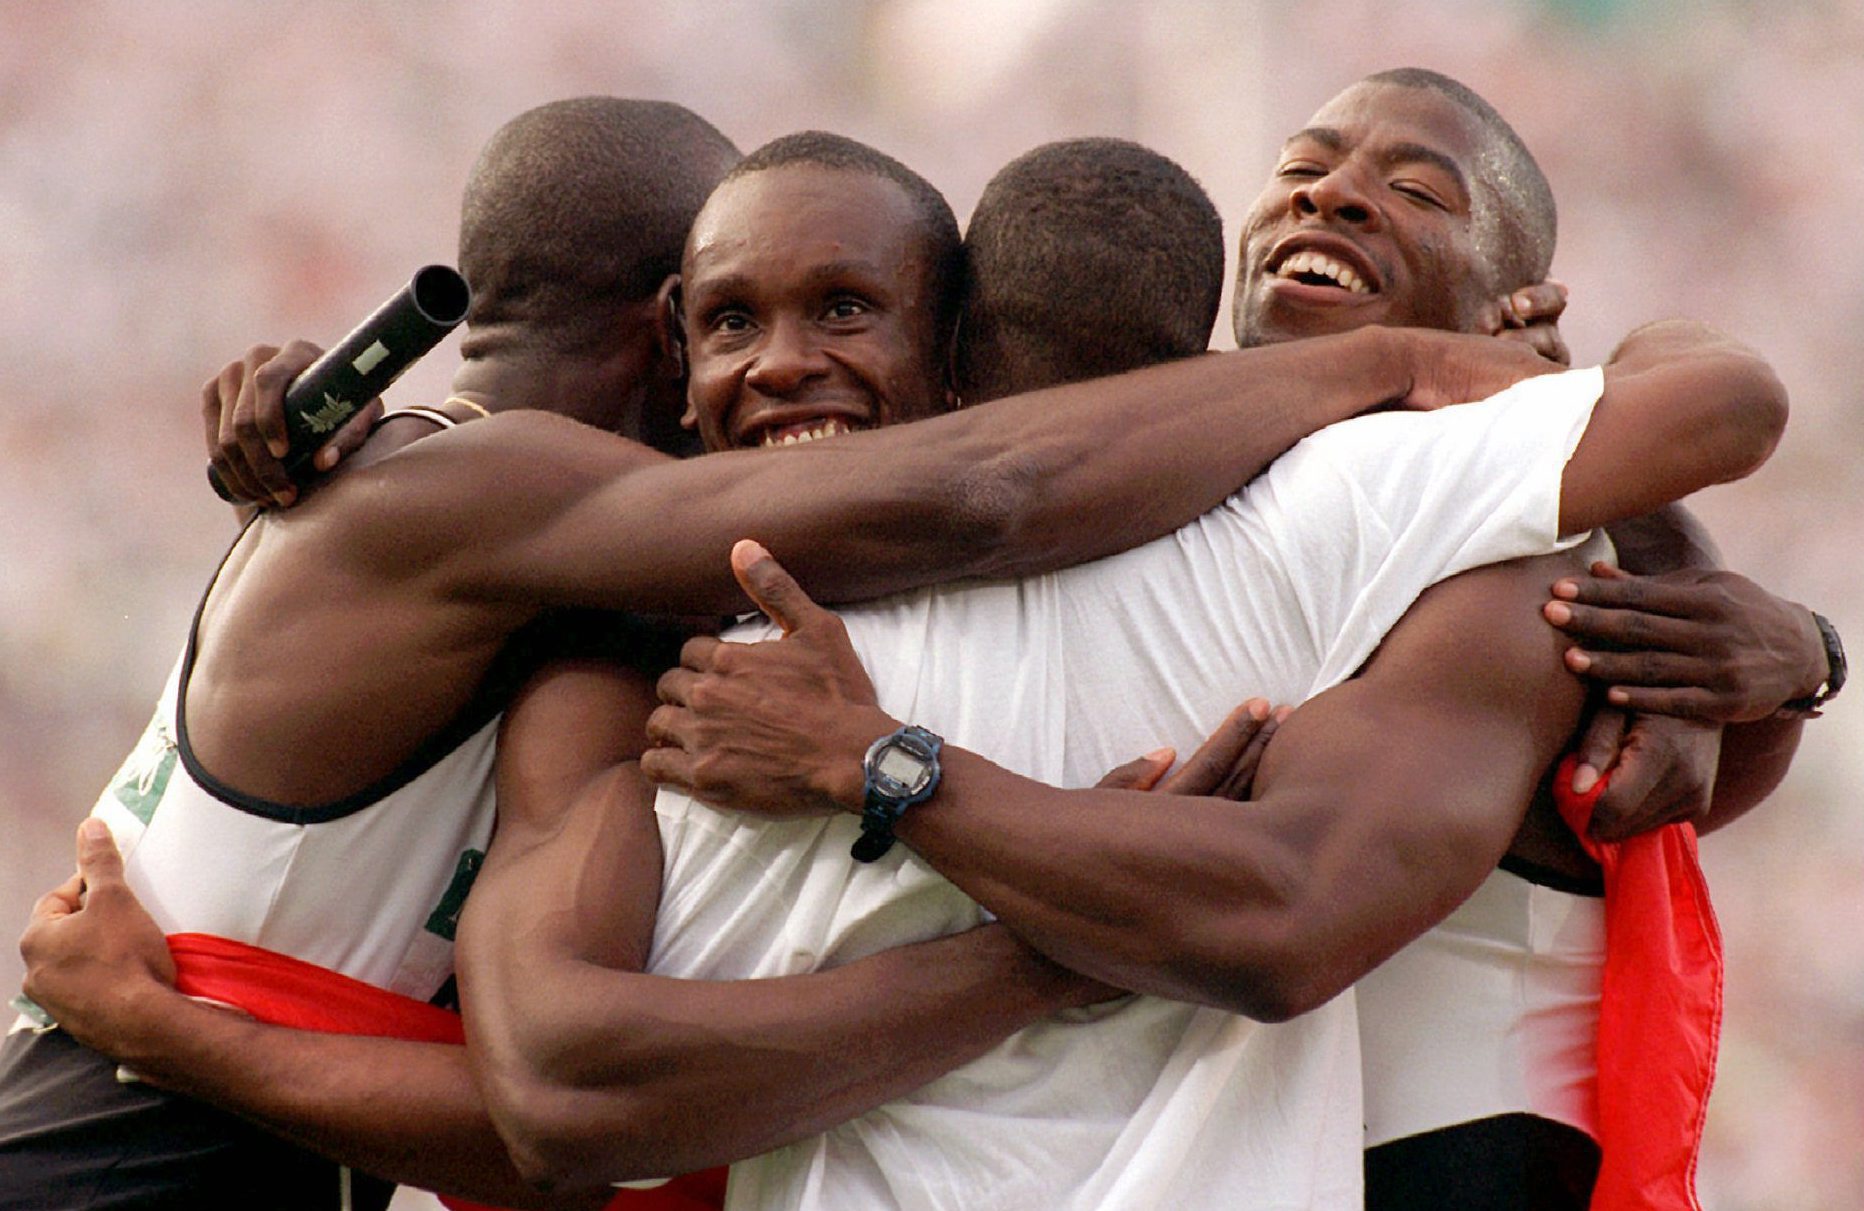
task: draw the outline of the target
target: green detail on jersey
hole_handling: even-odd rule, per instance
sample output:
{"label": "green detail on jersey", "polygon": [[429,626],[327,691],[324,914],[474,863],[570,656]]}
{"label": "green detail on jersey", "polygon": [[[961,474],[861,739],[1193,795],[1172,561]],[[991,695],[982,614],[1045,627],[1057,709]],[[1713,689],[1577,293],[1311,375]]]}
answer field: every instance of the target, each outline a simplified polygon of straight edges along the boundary
{"label": "green detail on jersey", "polygon": [[451,882],[424,926],[426,930],[449,941],[454,941],[459,917],[471,887],[484,861],[484,851],[469,849],[462,853]]}
{"label": "green detail on jersey", "polygon": [[21,993],[12,998],[9,1004],[12,1009],[32,1020],[35,1024],[35,1029],[42,1031],[48,1030],[56,1025],[54,1019],[39,1005]]}
{"label": "green detail on jersey", "polygon": [[176,746],[159,720],[153,720],[112,781],[109,789],[123,805],[145,825],[149,823],[162,798],[178,758]]}
{"label": "green detail on jersey", "polygon": [[301,417],[302,423],[309,432],[318,435],[330,433],[336,429],[356,411],[356,404],[325,393],[323,405],[317,409],[305,411]]}

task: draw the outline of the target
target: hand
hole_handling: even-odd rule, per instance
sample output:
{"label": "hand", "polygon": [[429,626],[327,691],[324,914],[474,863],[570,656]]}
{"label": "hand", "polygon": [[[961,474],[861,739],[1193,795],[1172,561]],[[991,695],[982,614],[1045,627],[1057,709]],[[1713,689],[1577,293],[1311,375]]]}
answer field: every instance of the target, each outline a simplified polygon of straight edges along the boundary
{"label": "hand", "polygon": [[1567,287],[1557,281],[1548,280],[1517,290],[1490,303],[1484,313],[1481,330],[1500,337],[1525,343],[1540,356],[1561,366],[1570,366],[1571,356],[1557,325],[1567,305]]}
{"label": "hand", "polygon": [[745,592],[784,632],[782,639],[739,645],[704,636],[686,642],[679,666],[663,675],[657,687],[662,704],[648,719],[649,748],[640,766],[648,776],[722,807],[780,817],[823,815],[839,810],[859,812],[864,804],[863,756],[872,741],[900,726],[878,708],[872,684],[853,649],[839,617],[815,603],[763,547],[747,539],[733,546],[731,567]]}
{"label": "hand", "polygon": [[78,1042],[121,1059],[121,1041],[142,1021],[147,995],[172,988],[177,974],[164,935],[124,882],[122,860],[106,825],[90,818],[79,827],[77,847],[78,873],[36,902],[19,948],[27,966],[24,993],[48,1011]]}
{"label": "hand", "polygon": [[1724,723],[1746,722],[1768,717],[1784,703],[1813,692],[1828,674],[1824,644],[1809,610],[1775,597],[1743,576],[1727,571],[1690,569],[1640,577],[1597,562],[1589,579],[1565,578],[1552,585],[1553,600],[1542,607],[1545,619],[1583,644],[1567,650],[1564,661],[1573,672],[1608,685],[1607,702],[1633,711]]}
{"label": "hand", "polygon": [[[290,449],[283,404],[287,387],[323,353],[309,342],[294,341],[283,349],[266,345],[252,346],[240,360],[228,364],[202,388],[202,412],[210,461],[235,500],[286,507],[297,500],[297,490],[281,461]],[[312,464],[318,471],[328,471],[344,456],[362,444],[383,409],[381,400],[376,398],[349,420],[313,455]]]}
{"label": "hand", "polygon": [[1701,822],[1710,809],[1719,766],[1721,731],[1720,725],[1657,715],[1632,715],[1611,706],[1596,710],[1581,739],[1572,790],[1583,794],[1597,782],[1600,770],[1609,772],[1610,783],[1595,805],[1588,831],[1598,841],[1617,841],[1679,821]]}
{"label": "hand", "polygon": [[1177,772],[1163,782],[1159,781],[1175,760],[1175,751],[1166,747],[1114,768],[1095,785],[1102,789],[1157,790],[1162,793],[1226,798],[1239,801],[1247,800],[1262,755],[1279,724],[1293,712],[1289,706],[1272,710],[1266,699],[1252,698],[1235,709]]}
{"label": "hand", "polygon": [[1395,329],[1410,368],[1411,389],[1397,401],[1402,407],[1413,410],[1430,410],[1449,405],[1484,400],[1527,378],[1559,371],[1561,367],[1536,353],[1527,342],[1482,336],[1415,329]]}

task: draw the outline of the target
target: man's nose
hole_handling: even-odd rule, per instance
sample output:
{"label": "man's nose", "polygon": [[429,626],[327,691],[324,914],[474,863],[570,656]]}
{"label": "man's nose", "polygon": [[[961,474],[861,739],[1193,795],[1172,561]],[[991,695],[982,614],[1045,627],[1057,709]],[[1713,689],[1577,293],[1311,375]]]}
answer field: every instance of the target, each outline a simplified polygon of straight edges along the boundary
{"label": "man's nose", "polygon": [[820,343],[810,331],[810,326],[798,320],[779,320],[768,327],[764,342],[746,373],[747,385],[764,394],[781,397],[792,394],[811,381],[827,373],[828,362]]}
{"label": "man's nose", "polygon": [[1343,169],[1337,169],[1309,181],[1293,191],[1289,202],[1297,217],[1314,218],[1342,223],[1375,230],[1379,224],[1378,214],[1357,174]]}

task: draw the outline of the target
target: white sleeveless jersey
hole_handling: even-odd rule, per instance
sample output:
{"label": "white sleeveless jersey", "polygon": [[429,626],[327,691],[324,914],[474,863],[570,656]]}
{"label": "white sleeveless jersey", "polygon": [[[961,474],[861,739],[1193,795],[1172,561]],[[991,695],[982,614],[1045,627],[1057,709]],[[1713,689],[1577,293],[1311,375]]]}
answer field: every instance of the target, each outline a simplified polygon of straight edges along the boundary
{"label": "white sleeveless jersey", "polygon": [[[1027,581],[946,587],[842,612],[884,708],[1023,774],[1058,785],[1088,786],[1113,765],[1166,743],[1188,754],[1244,696],[1295,704],[1351,676],[1425,587],[1475,565],[1556,550],[1560,474],[1603,386],[1598,369],[1529,380],[1490,402],[1429,414],[1387,413],[1340,424],[1306,440],[1225,505],[1172,535],[1110,559]],[[1283,1025],[1141,996],[1026,1028],[981,1059],[826,1134],[734,1166],[728,1206],[738,1208],[1155,1211],[1159,1208],[1359,1208],[1361,1201],[1361,1070],[1353,994]],[[651,968],[660,974],[717,979],[801,973],[982,923],[988,914],[901,845],[871,866],[850,860],[856,819],[766,821],[729,815],[664,790],[657,801],[666,875]],[[746,641],[770,634],[760,623],[732,634]]]}
{"label": "white sleeveless jersey", "polygon": [[424,768],[404,771],[393,790],[326,808],[295,811],[208,787],[179,750],[176,712],[187,666],[186,651],[167,682],[149,727],[92,809],[111,829],[124,856],[128,884],[166,933],[206,933],[277,951],[419,1000],[430,1000],[452,976],[454,924],[490,839],[494,813],[492,770],[498,719],[486,721]]}

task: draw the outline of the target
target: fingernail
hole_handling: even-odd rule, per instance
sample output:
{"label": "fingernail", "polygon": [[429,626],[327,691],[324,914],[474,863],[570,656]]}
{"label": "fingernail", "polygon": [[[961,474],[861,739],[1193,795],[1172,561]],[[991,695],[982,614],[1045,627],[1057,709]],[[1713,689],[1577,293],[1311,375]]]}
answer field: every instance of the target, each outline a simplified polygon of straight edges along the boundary
{"label": "fingernail", "polygon": [[1566,654],[1566,662],[1570,668],[1577,672],[1584,672],[1592,665],[1592,658],[1583,650],[1576,648],[1570,648]]}
{"label": "fingernail", "polygon": [[1163,747],[1145,754],[1144,759],[1149,762],[1158,763],[1167,763],[1175,759],[1175,749],[1168,747]]}
{"label": "fingernail", "polygon": [[1562,602],[1551,602],[1543,606],[1543,613],[1547,620],[1556,625],[1564,625],[1571,621],[1572,612],[1569,606]]}
{"label": "fingernail", "polygon": [[267,448],[274,458],[283,459],[288,452],[290,446],[284,441],[275,439],[267,441]]}
{"label": "fingernail", "polygon": [[338,454],[332,449],[325,449],[318,452],[314,457],[314,463],[317,469],[326,471],[336,463]]}
{"label": "fingernail", "polygon": [[1575,794],[1586,794],[1599,780],[1599,772],[1589,764],[1581,763],[1576,767],[1572,783],[1572,789]]}
{"label": "fingernail", "polygon": [[108,826],[100,819],[92,817],[84,820],[80,826],[80,838],[86,842],[91,843],[100,842],[109,836]]}
{"label": "fingernail", "polygon": [[1513,304],[1519,314],[1524,317],[1529,313],[1532,303],[1531,295],[1526,291],[1518,291],[1512,297]]}
{"label": "fingernail", "polygon": [[1570,289],[1564,282],[1550,278],[1546,279],[1547,283],[1557,289],[1564,299],[1570,294]]}
{"label": "fingernail", "polygon": [[1569,579],[1563,579],[1555,582],[1551,590],[1555,596],[1569,600],[1577,599],[1578,591],[1578,586],[1576,581]]}
{"label": "fingernail", "polygon": [[1291,706],[1284,706],[1274,711],[1274,721],[1278,724],[1286,721],[1294,712],[1295,708]]}
{"label": "fingernail", "polygon": [[1622,706],[1627,705],[1629,700],[1629,692],[1622,688],[1614,687],[1607,691],[1607,698],[1613,705]]}
{"label": "fingernail", "polygon": [[1266,720],[1270,712],[1270,705],[1265,699],[1250,699],[1246,705],[1247,711],[1251,718],[1258,722]]}

